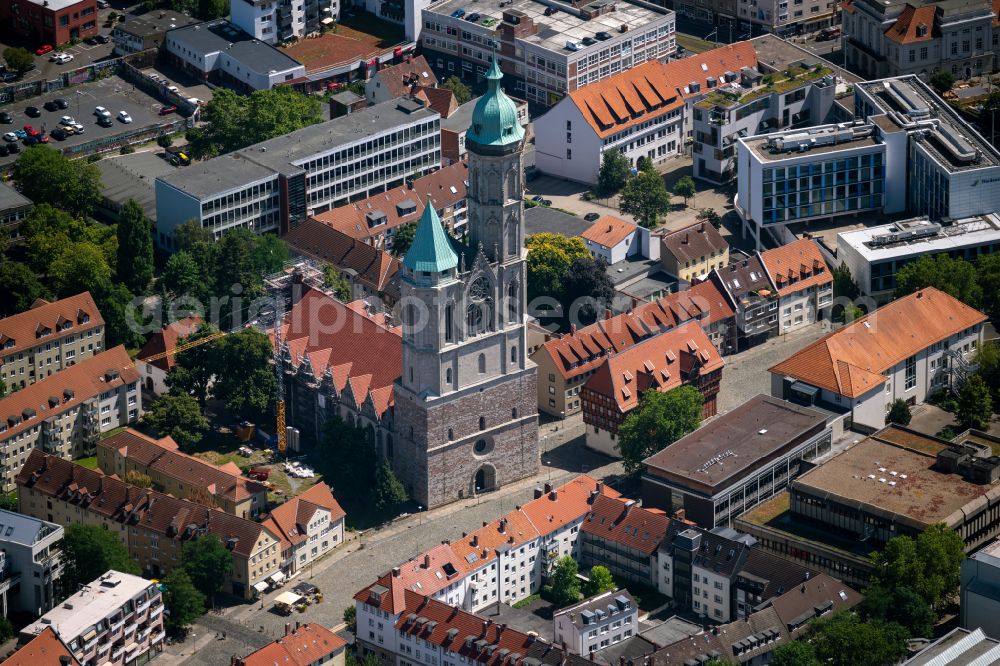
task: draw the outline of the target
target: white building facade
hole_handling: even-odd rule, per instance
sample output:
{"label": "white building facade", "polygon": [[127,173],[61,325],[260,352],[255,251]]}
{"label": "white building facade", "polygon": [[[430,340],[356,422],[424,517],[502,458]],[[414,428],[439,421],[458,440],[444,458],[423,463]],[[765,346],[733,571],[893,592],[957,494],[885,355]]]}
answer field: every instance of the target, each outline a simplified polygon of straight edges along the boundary
{"label": "white building facade", "polygon": [[63,571],[62,553],[59,546],[64,534],[64,528],[60,525],[6,510],[0,510],[0,615],[7,617],[13,612],[19,612],[40,615],[50,610],[57,601],[54,591],[54,584]]}
{"label": "white building facade", "polygon": [[558,611],[553,617],[555,644],[564,644],[569,652],[584,656],[627,640],[639,632],[638,607],[627,590],[612,590],[585,600],[575,605]]}

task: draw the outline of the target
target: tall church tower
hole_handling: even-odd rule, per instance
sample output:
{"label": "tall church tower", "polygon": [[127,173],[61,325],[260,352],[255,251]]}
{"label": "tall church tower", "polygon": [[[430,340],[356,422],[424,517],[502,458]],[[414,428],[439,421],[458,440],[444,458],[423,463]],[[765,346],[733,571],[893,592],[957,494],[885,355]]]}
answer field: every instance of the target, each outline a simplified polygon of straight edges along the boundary
{"label": "tall church tower", "polygon": [[446,234],[429,199],[403,263],[400,306],[403,323],[402,375],[394,388],[394,424],[398,442],[393,453],[393,467],[414,499],[428,508],[495,489],[504,484],[534,474],[538,468],[536,369],[526,355],[526,252],[524,248],[523,163],[524,131],[518,120],[516,105],[500,88],[502,74],[495,60],[486,76],[490,87],[476,104],[466,142],[469,155],[468,217],[469,245],[464,247]]}

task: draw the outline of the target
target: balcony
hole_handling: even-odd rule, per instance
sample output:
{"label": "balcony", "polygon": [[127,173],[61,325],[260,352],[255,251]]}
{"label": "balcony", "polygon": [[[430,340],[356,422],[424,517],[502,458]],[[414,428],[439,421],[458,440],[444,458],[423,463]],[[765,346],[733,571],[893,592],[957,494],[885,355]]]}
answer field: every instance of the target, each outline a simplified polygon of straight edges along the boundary
{"label": "balcony", "polygon": [[155,608],[150,611],[149,615],[148,620],[151,621],[157,617],[162,613],[163,609],[162,603]]}
{"label": "balcony", "polygon": [[121,657],[124,652],[124,645],[119,645],[114,648],[111,652],[110,657],[111,661],[117,661]]}
{"label": "balcony", "polygon": [[161,629],[156,633],[151,636],[150,641],[150,645],[153,645],[162,640],[165,636],[165,632]]}

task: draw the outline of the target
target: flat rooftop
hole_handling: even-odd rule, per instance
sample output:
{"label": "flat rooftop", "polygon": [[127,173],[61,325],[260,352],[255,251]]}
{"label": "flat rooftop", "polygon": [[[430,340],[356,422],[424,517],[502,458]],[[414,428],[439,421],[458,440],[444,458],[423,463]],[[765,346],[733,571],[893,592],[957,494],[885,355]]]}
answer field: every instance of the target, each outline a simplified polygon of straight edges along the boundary
{"label": "flat rooftop", "polygon": [[750,40],[757,54],[759,65],[775,70],[784,69],[796,64],[805,64],[822,63],[824,67],[832,70],[838,79],[852,83],[863,80],[862,78],[836,65],[816,54],[786,40],[771,34],[766,34]]}
{"label": "flat rooftop", "polygon": [[713,488],[747,474],[766,464],[771,458],[782,454],[794,440],[823,427],[827,419],[826,414],[762,394],[754,397],[731,411],[716,418],[644,461],[648,475],[686,486],[692,484],[703,487]]}
{"label": "flat rooftop", "polygon": [[883,145],[881,141],[875,138],[874,133],[863,134],[847,140],[821,145],[814,145],[808,149],[803,151],[789,149],[782,151],[772,151],[769,143],[772,139],[790,137],[798,135],[812,134],[818,136],[836,129],[837,125],[825,125],[816,127],[788,130],[741,139],[761,162],[775,162],[807,156],[812,156],[863,148],[869,148]]}
{"label": "flat rooftop", "polygon": [[141,577],[111,570],[66,599],[61,604],[42,616],[39,620],[25,628],[22,633],[37,635],[47,627],[52,627],[64,642],[68,643],[97,622],[111,615],[127,602],[140,594],[154,583]]}
{"label": "flat rooftop", "polygon": [[156,177],[165,176],[174,172],[176,168],[172,166],[156,152],[138,152],[133,154],[103,159],[95,163],[101,173],[102,195],[111,201],[123,204],[129,199],[133,199],[141,205],[147,217],[152,221],[156,222],[155,187]]}
{"label": "flat rooftop", "polygon": [[237,152],[196,163],[163,176],[158,179],[194,197],[205,197],[244,187],[248,184],[264,180],[275,176],[275,170],[259,164]]}
{"label": "flat rooftop", "polygon": [[[598,32],[608,32],[617,38],[621,26],[628,26],[627,32],[647,29],[668,18],[668,11],[658,12],[623,1],[615,3],[615,10],[587,20],[575,14],[560,9],[550,16],[544,14],[549,5],[535,0],[510,0],[504,8],[497,3],[484,3],[477,0],[445,0],[423,10],[426,12],[448,17],[457,10],[464,10],[466,18],[474,13],[479,15],[478,25],[490,31],[496,29],[501,21],[504,12],[516,11],[531,19],[538,28],[536,34],[521,38],[520,41],[537,45],[548,50],[559,52],[567,56],[575,56],[605,48],[600,41],[590,46],[581,45],[580,51],[571,51],[565,48],[566,41],[580,42],[584,37],[593,37]],[[462,18],[462,24],[476,25]]]}
{"label": "flat rooftop", "polygon": [[258,73],[281,72],[299,67],[300,63],[274,47],[257,40],[225,19],[195,24],[169,31],[169,37],[181,40],[200,56],[225,51],[244,66]]}
{"label": "flat rooftop", "polygon": [[980,627],[973,630],[956,628],[907,661],[903,662],[903,666],[971,666],[975,664],[995,664],[1000,657],[1000,641],[987,637]]}
{"label": "flat rooftop", "polygon": [[130,34],[142,37],[154,35],[196,23],[197,19],[172,10],[154,10],[141,14],[126,14],[123,22],[116,26]]}
{"label": "flat rooftop", "polygon": [[[839,233],[837,239],[837,246],[849,245],[869,262],[881,262],[895,258],[910,257],[915,254],[944,252],[1000,242],[1000,214],[990,213],[986,215],[957,220],[932,234],[888,242],[888,237],[881,241],[877,239],[902,231],[897,223],[883,225]],[[927,227],[928,231],[934,227]]]}
{"label": "flat rooftop", "polygon": [[864,510],[885,516],[893,520],[904,520],[917,529],[939,522],[950,523],[961,519],[960,510],[971,502],[978,500],[997,486],[971,483],[957,474],[942,473],[934,469],[937,452],[948,447],[949,443],[911,431],[889,427],[849,447],[823,464],[807,472],[790,483],[792,489],[823,496],[854,507],[864,506]]}
{"label": "flat rooftop", "polygon": [[305,66],[307,73],[320,72],[334,67],[347,65],[360,60],[369,60],[391,52],[397,46],[406,42],[401,28],[367,15],[363,31],[346,24],[358,22],[360,17],[348,18],[342,16],[342,21],[338,23],[336,33],[329,32],[316,37],[301,39],[292,44],[280,48],[281,52]]}

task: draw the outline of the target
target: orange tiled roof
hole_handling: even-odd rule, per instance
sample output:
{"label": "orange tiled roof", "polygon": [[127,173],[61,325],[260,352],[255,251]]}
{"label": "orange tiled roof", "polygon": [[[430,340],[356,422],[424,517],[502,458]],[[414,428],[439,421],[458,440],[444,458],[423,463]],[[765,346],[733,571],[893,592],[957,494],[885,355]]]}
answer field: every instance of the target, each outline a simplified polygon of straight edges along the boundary
{"label": "orange tiled roof", "polygon": [[757,67],[756,51],[749,42],[740,42],[667,63],[651,60],[618,74],[585,86],[569,93],[569,97],[599,137],[606,137],[681,107],[685,98],[692,94],[687,87],[692,82],[698,82],[703,92],[707,90],[706,78],[713,77],[718,80],[727,71],[737,72],[743,67]]}
{"label": "orange tiled roof", "polygon": [[638,228],[635,224],[610,215],[603,215],[579,236],[584,239],[588,240],[605,248],[612,248],[623,241]]}
{"label": "orange tiled roof", "polygon": [[321,481],[301,494],[286,501],[272,510],[268,519],[264,524],[281,537],[283,544],[297,544],[308,538],[305,527],[318,509],[325,509],[331,512],[330,520],[331,524],[345,517],[346,514],[334,497],[328,485]]}
{"label": "orange tiled roof", "polygon": [[633,500],[601,496],[596,498],[581,527],[581,531],[607,541],[618,543],[650,556],[657,551],[662,540],[666,537],[670,520],[664,513],[650,511],[641,507]]}
{"label": "orange tiled roof", "polygon": [[832,275],[816,242],[811,239],[803,238],[786,245],[759,253],[761,260],[780,296],[784,296],[811,287],[832,283]]}
{"label": "orange tiled roof", "polygon": [[826,390],[853,398],[863,395],[885,382],[886,371],[914,354],[970,327],[986,321],[987,316],[932,286],[898,299],[847,326],[829,334],[769,369],[771,373],[790,376]]}
{"label": "orange tiled roof", "polygon": [[384,88],[389,91],[390,97],[400,97],[406,95],[414,84],[434,87],[438,86],[438,80],[427,60],[423,55],[419,55],[406,62],[382,69],[375,75],[379,80]]}
{"label": "orange tiled roof", "polygon": [[724,361],[699,324],[693,320],[661,333],[609,358],[585,384],[586,388],[611,398],[623,414],[638,405],[640,393],[653,388],[662,392],[681,386],[686,376],[708,373],[723,368]]}
{"label": "orange tiled roof", "polygon": [[459,107],[457,101],[453,92],[446,88],[437,88],[424,85],[418,85],[413,87],[414,97],[424,100],[431,109],[438,112],[444,120],[452,115]]}
{"label": "orange tiled roof", "polygon": [[346,642],[327,628],[317,623],[306,623],[288,631],[285,635],[244,658],[238,662],[239,666],[273,666],[277,664],[284,666],[306,666],[323,661],[345,648]]}
{"label": "orange tiled roof", "polygon": [[[177,346],[179,340],[189,336],[197,330],[203,320],[200,316],[191,315],[166,325],[148,340],[139,353],[136,359],[141,360],[160,353],[173,351]],[[170,371],[176,364],[176,356],[172,353],[149,363],[165,371]]]}
{"label": "orange tiled roof", "polygon": [[928,4],[917,7],[907,4],[902,11],[894,24],[885,31],[886,38],[900,44],[909,44],[928,41],[940,36],[940,32],[936,23],[936,17],[937,7],[933,4]]}
{"label": "orange tiled roof", "polygon": [[80,662],[76,659],[68,648],[61,640],[51,626],[46,628],[2,662],[0,666],[80,666]]}
{"label": "orange tiled roof", "polygon": [[32,346],[43,340],[43,335],[56,335],[61,332],[74,333],[91,329],[98,326],[103,326],[104,321],[90,293],[84,292],[52,303],[39,298],[27,311],[0,319],[0,356],[5,356]]}

